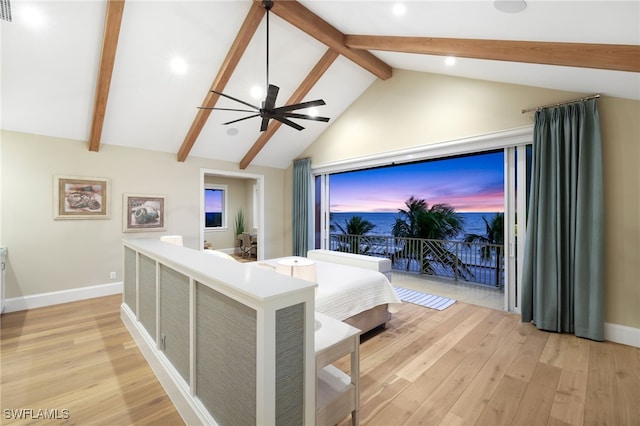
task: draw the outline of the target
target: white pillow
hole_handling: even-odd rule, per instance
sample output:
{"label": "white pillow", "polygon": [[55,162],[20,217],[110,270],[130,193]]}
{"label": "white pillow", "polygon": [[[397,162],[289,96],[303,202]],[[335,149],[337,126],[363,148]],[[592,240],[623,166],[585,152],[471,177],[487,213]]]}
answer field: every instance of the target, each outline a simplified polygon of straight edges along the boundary
{"label": "white pillow", "polygon": [[230,260],[237,262],[237,260],[233,257],[228,254],[221,251],[209,249],[205,249],[204,252],[212,255],[218,257]]}

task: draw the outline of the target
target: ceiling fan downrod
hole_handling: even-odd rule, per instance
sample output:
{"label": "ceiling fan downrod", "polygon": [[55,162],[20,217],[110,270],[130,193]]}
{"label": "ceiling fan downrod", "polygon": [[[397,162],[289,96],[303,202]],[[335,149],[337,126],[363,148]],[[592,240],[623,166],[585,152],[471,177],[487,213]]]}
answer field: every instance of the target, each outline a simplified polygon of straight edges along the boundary
{"label": "ceiling fan downrod", "polygon": [[269,13],[274,4],[274,1],[263,0],[262,4],[266,11],[266,88],[266,95],[260,107],[228,95],[216,90],[211,90],[211,92],[244,105],[250,109],[208,107],[198,107],[202,109],[243,112],[252,114],[223,123],[223,125],[228,125],[256,117],[260,117],[262,120],[260,131],[266,131],[269,124],[269,121],[273,119],[297,130],[303,130],[304,127],[290,120],[292,118],[323,122],[328,122],[330,118],[294,112],[298,110],[318,106],[325,105],[324,100],[320,99],[276,107],[275,104],[279,90],[279,87],[269,83]]}
{"label": "ceiling fan downrod", "polygon": [[266,86],[265,93],[268,93],[269,83],[269,35],[270,31],[269,24],[269,17],[270,11],[273,6],[273,1],[269,0],[263,0],[262,4],[266,11]]}

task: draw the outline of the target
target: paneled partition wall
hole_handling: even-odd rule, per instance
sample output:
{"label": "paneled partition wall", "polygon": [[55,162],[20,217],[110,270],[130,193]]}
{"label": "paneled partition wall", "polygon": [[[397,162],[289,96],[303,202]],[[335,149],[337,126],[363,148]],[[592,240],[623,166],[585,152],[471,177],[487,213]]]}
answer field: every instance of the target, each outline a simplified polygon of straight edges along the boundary
{"label": "paneled partition wall", "polygon": [[195,250],[166,243],[153,239],[126,239],[124,243],[124,292],[121,316],[188,425],[192,421],[204,424],[315,424],[314,293],[314,284],[277,274],[272,269],[221,259]]}

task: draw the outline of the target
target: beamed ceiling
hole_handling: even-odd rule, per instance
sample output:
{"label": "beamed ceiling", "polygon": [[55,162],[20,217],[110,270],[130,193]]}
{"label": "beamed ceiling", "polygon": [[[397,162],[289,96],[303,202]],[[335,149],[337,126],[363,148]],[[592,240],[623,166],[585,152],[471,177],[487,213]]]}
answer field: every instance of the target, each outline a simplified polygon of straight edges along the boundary
{"label": "beamed ceiling", "polygon": [[[13,22],[2,21],[2,129],[88,141],[88,150],[99,151],[104,143],[174,153],[181,163],[193,156],[233,161],[243,170],[252,164],[285,168],[332,123],[297,120],[306,129],[299,132],[272,119],[266,132],[260,132],[258,117],[225,126],[221,124],[242,117],[243,113],[202,109],[198,106],[233,108],[243,107],[210,91],[215,90],[259,105],[260,98],[251,98],[250,88],[265,88],[266,33],[264,8],[259,0],[165,1],[12,1]],[[317,112],[334,120],[377,79],[392,79],[394,68],[494,81],[640,100],[640,3],[636,1],[527,1],[527,8],[519,13],[498,12],[492,1],[275,1],[270,12],[270,82],[281,88],[276,107],[321,98],[328,103]],[[399,2],[406,10],[398,16],[391,10]],[[458,58],[454,66],[444,65],[444,57]]]}

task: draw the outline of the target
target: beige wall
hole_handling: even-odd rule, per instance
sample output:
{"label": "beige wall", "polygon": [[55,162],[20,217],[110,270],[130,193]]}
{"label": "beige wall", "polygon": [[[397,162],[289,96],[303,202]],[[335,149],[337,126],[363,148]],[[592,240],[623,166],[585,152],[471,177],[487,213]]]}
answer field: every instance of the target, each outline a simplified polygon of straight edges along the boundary
{"label": "beige wall", "polygon": [[[386,81],[378,80],[309,147],[300,157],[310,156],[314,166],[326,163],[490,133],[533,124],[533,113],[521,114],[522,109],[576,98],[581,94],[399,70],[394,70],[394,76]],[[598,102],[602,125],[605,198],[607,216],[605,226],[606,322],[640,328],[640,211],[640,102],[603,96]],[[287,180],[292,173],[287,169]]]}
{"label": "beige wall", "polygon": [[[164,234],[182,234],[186,246],[198,249],[200,216],[200,169],[239,171],[236,164],[190,157],[185,163],[177,162],[175,154],[124,148],[111,145],[103,145],[99,152],[90,152],[85,142],[2,131],[1,178],[2,203],[0,244],[8,247],[9,253],[6,281],[8,298],[23,296],[109,283],[109,272],[117,271],[117,281],[122,280],[122,253],[121,238],[126,237],[158,237]],[[53,220],[53,176],[57,174],[111,178],[111,217],[107,220]],[[166,232],[122,233],[122,197],[122,193],[166,194]],[[283,256],[283,170],[251,166],[246,173],[265,175],[265,194],[270,206],[265,212],[265,257]]]}
{"label": "beige wall", "polygon": [[603,98],[599,104],[603,141],[603,160],[605,219],[605,269],[606,302],[605,319],[609,322],[640,328],[640,101],[625,100],[617,98]]}

